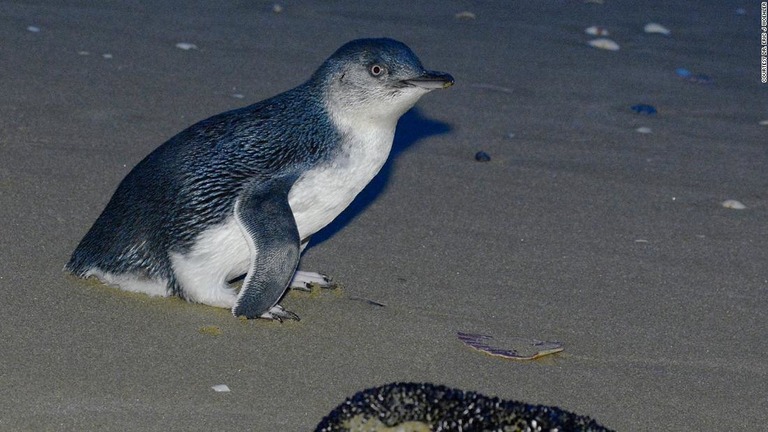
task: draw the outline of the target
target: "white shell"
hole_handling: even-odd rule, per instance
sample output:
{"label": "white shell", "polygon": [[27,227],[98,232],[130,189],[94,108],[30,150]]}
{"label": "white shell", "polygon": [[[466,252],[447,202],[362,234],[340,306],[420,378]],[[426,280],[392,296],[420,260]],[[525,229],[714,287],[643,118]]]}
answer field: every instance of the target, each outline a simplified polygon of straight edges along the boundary
{"label": "white shell", "polygon": [[722,206],[726,208],[740,210],[746,209],[747,207],[742,203],[739,201],[730,199],[722,202]]}
{"label": "white shell", "polygon": [[619,50],[619,45],[614,41],[610,39],[606,38],[600,38],[589,41],[588,44],[593,47],[606,50],[615,51]]}
{"label": "white shell", "polygon": [[230,392],[230,388],[226,385],[224,384],[220,384],[212,386],[212,389],[217,392]]}
{"label": "white shell", "polygon": [[599,26],[592,26],[585,29],[585,33],[590,35],[597,36],[605,36],[609,35],[609,33],[607,29],[603,27]]}
{"label": "white shell", "polygon": [[763,120],[759,122],[759,125],[766,126],[768,126],[768,119],[764,120]]}
{"label": "white shell", "polygon": [[463,11],[455,14],[455,18],[457,19],[470,20],[476,19],[476,15],[472,12],[468,11]]}
{"label": "white shell", "polygon": [[178,48],[184,50],[196,49],[198,48],[195,44],[191,43],[181,42],[174,45]]}
{"label": "white shell", "polygon": [[38,33],[36,32],[40,32],[41,29],[39,27],[35,26],[28,26],[27,29],[28,31]]}
{"label": "white shell", "polygon": [[647,33],[655,33],[667,35],[671,34],[670,30],[663,26],[657,23],[649,23],[645,25],[644,30]]}
{"label": "white shell", "polygon": [[649,134],[652,132],[651,128],[647,127],[639,127],[635,129],[636,132],[644,134]]}

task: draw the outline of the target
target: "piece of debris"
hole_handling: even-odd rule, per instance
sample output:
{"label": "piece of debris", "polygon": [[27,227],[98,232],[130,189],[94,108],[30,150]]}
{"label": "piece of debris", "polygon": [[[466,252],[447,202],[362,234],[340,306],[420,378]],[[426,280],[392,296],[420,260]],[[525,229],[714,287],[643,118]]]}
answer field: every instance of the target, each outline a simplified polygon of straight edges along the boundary
{"label": "piece of debris", "polygon": [[474,349],[493,356],[516,360],[531,360],[563,351],[564,349],[561,343],[557,342],[540,341],[540,340],[515,337],[495,337],[488,335],[458,332],[457,336],[460,341],[466,345]]}
{"label": "piece of debris", "polygon": [[656,108],[654,106],[646,104],[637,104],[630,107],[632,110],[639,114],[651,115],[655,115],[657,112]]}
{"label": "piece of debris", "polygon": [[180,42],[175,45],[178,49],[187,50],[198,49],[198,48],[195,44],[191,43],[184,42]]}
{"label": "piece of debris", "polygon": [[476,15],[473,13],[469,11],[463,11],[455,14],[455,18],[461,20],[472,20],[476,19]]}
{"label": "piece of debris", "polygon": [[598,38],[588,42],[589,45],[595,48],[612,51],[618,51],[620,48],[618,44],[614,41],[610,39],[606,38]]}
{"label": "piece of debris", "polygon": [[722,202],[721,205],[725,208],[733,209],[738,210],[742,210],[747,208],[748,207],[739,201],[731,199],[729,199]]}
{"label": "piece of debris", "polygon": [[644,26],[644,29],[645,33],[657,34],[670,35],[670,30],[663,26],[657,23],[649,23]]}
{"label": "piece of debris", "polygon": [[487,153],[483,151],[478,151],[475,155],[475,160],[479,162],[488,162],[491,160],[491,156]]}
{"label": "piece of debris", "polygon": [[597,36],[608,36],[609,34],[608,30],[604,27],[600,26],[591,26],[585,29],[585,33],[590,35]]}

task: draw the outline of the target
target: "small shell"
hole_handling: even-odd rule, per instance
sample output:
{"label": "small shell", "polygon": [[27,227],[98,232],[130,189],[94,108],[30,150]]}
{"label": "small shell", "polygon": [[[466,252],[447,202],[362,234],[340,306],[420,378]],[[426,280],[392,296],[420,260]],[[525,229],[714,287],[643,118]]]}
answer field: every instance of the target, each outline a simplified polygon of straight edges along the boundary
{"label": "small shell", "polygon": [[746,209],[747,207],[742,203],[739,201],[730,199],[722,202],[721,205],[725,208],[740,210]]}
{"label": "small shell", "polygon": [[28,26],[27,29],[28,31],[36,33],[41,31],[41,29],[39,27],[35,26]]}
{"label": "small shell", "polygon": [[104,59],[112,59],[113,57],[113,55],[109,53],[106,53],[102,54],[102,56]]}
{"label": "small shell", "polygon": [[515,360],[532,360],[544,356],[557,353],[563,351],[563,345],[558,342],[541,341],[533,339],[514,337],[495,337],[489,335],[457,332],[457,336],[460,341],[471,348],[492,356]]}
{"label": "small shell", "polygon": [[212,389],[217,392],[230,392],[230,388],[226,385],[224,384],[220,384],[212,386]]}
{"label": "small shell", "polygon": [[768,126],[768,119],[764,120],[763,120],[759,122],[759,125],[764,126]]}
{"label": "small shell", "polygon": [[275,3],[272,7],[272,12],[277,14],[282,13],[284,9],[282,5]]}
{"label": "small shell", "polygon": [[652,132],[651,128],[647,127],[639,127],[634,130],[637,132],[643,134],[649,134]]}
{"label": "small shell", "polygon": [[603,27],[599,26],[592,26],[585,29],[585,33],[590,35],[597,36],[605,36],[609,35],[609,33],[607,29]]}
{"label": "small shell", "polygon": [[654,33],[666,35],[670,35],[670,30],[663,26],[657,23],[649,23],[644,26],[644,31],[647,33]]}
{"label": "small shell", "polygon": [[476,19],[476,15],[472,12],[468,11],[463,11],[455,14],[455,18],[461,20],[472,20]]}
{"label": "small shell", "polygon": [[180,49],[185,50],[197,49],[198,47],[194,44],[192,43],[180,42],[175,45],[175,46]]}
{"label": "small shell", "polygon": [[601,49],[613,51],[616,51],[620,49],[619,45],[614,41],[610,39],[606,38],[599,38],[589,41],[588,43],[590,46]]}

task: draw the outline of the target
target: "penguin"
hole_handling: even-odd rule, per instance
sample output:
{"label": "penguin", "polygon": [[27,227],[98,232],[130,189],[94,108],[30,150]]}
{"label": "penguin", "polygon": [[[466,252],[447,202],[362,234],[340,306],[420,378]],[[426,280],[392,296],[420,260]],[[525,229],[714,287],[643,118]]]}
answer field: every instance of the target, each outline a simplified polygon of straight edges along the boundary
{"label": "penguin", "polygon": [[[303,84],[268,99],[207,118],[178,133],[141,160],[121,182],[101,214],[76,248],[64,269],[79,278],[94,277],[125,290],[163,296],[178,296],[189,301],[230,309],[237,317],[299,320],[298,316],[278,305],[288,288],[318,283],[327,285],[330,279],[317,273],[297,271],[300,256],[312,235],[330,223],[377,174],[389,156],[398,119],[426,93],[453,85],[454,79],[447,73],[425,70],[417,56],[404,43],[387,38],[353,40],[338,48]],[[237,291],[230,283],[245,274],[241,288]]]}
{"label": "penguin", "polygon": [[346,400],[327,415],[316,427],[315,432],[422,431],[561,431],[606,432],[611,431],[589,417],[576,414],[552,406],[532,405],[521,402],[503,400],[478,393],[427,383],[392,383],[360,391]]}

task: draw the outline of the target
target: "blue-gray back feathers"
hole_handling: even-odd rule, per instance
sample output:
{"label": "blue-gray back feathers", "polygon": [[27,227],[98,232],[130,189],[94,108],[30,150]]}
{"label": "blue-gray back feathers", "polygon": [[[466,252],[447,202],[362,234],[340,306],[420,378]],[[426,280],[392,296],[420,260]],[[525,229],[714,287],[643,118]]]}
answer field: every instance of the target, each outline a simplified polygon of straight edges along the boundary
{"label": "blue-gray back feathers", "polygon": [[168,256],[168,251],[183,252],[190,247],[195,236],[207,227],[220,222],[230,215],[236,198],[247,182],[276,177],[295,178],[309,166],[331,156],[338,138],[337,133],[324,111],[321,89],[306,84],[253,105],[220,114],[199,122],[178,134],[152,152],[133,169],[121,183],[103,212],[77,248],[67,266],[68,270],[80,276],[93,267],[117,273],[140,271],[151,277],[172,278]]}

